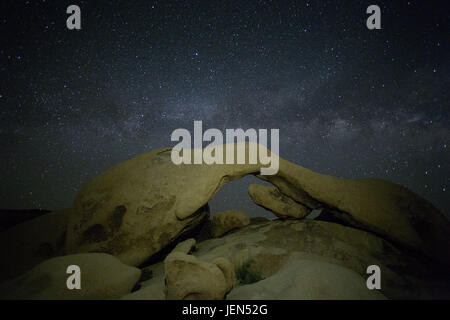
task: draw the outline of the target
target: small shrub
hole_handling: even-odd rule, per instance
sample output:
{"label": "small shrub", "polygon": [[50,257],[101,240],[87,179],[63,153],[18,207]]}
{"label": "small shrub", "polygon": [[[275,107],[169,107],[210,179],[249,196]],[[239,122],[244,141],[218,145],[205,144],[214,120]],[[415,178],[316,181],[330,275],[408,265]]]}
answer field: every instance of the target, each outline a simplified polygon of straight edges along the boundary
{"label": "small shrub", "polygon": [[263,278],[260,273],[255,270],[251,267],[251,263],[252,262],[249,261],[245,262],[240,266],[236,269],[236,276],[240,283],[243,284],[249,284],[257,282],[263,279]]}

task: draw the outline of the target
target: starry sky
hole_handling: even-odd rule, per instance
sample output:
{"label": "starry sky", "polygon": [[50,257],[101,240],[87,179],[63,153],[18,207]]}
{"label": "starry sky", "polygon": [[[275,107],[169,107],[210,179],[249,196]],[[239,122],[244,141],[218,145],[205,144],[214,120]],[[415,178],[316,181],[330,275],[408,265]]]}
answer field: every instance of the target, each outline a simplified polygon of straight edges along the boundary
{"label": "starry sky", "polygon": [[[450,147],[450,83],[449,34],[450,9],[446,1],[202,1],[124,1],[37,0],[33,1],[2,1],[0,5],[0,155],[0,208],[30,208],[57,209],[70,207],[81,185],[103,170],[150,149],[171,146],[170,135],[175,128],[193,129],[193,120],[203,120],[203,128],[276,128],[280,130],[280,156],[315,171],[345,178],[377,177],[404,185],[426,198],[449,217]],[[248,177],[228,184],[210,202],[212,212],[235,208],[246,210],[251,216],[268,215],[264,210],[253,205],[247,194],[248,183],[255,183],[256,178]],[[381,7],[381,30],[368,30],[366,8],[373,3]],[[81,8],[81,30],[68,30],[66,8],[75,3]]]}

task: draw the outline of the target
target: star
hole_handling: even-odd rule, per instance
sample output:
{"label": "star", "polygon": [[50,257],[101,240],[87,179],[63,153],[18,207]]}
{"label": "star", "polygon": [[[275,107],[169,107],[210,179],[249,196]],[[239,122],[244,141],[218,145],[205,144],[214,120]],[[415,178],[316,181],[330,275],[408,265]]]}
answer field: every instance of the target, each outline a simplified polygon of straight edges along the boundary
{"label": "star", "polygon": [[[296,4],[283,8],[272,1],[229,3],[226,7],[211,3],[208,9],[183,5],[169,0],[146,4],[129,4],[126,11],[118,0],[111,0],[107,6],[86,4],[83,15],[96,20],[96,25],[89,25],[87,19],[81,32],[72,32],[60,24],[66,8],[60,3],[31,2],[21,10],[3,13],[1,57],[4,61],[0,68],[6,78],[0,113],[2,168],[1,178],[8,186],[0,195],[0,206],[5,208],[41,206],[50,209],[70,207],[80,187],[95,175],[114,165],[151,149],[174,146],[169,137],[176,128],[191,128],[194,120],[203,120],[209,128],[280,129],[280,156],[312,170],[349,179],[382,178],[403,185],[428,199],[443,212],[450,212],[450,202],[444,190],[450,175],[447,153],[450,91],[445,87],[450,75],[448,59],[442,43],[445,12],[432,3],[389,4],[389,15],[397,17],[395,31],[386,23],[381,34],[370,31],[362,23],[366,15],[359,6],[344,4],[330,8],[329,2]],[[252,204],[247,195],[248,183],[258,182],[250,177],[230,182],[211,201],[211,213],[240,206],[254,215],[271,215]],[[31,19],[28,14],[31,7],[41,15]],[[432,18],[424,13],[437,12]],[[416,12],[424,12],[419,21]]]}

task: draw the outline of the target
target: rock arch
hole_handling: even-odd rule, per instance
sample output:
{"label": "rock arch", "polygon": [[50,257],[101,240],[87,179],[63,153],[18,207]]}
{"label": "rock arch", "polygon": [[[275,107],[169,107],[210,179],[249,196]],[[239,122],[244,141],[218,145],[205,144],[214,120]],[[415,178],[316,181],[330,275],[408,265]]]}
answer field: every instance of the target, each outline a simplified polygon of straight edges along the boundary
{"label": "rock arch", "polygon": [[[267,201],[263,205],[274,211],[292,208],[298,215],[293,218],[302,218],[302,214],[319,207],[326,207],[341,219],[354,226],[363,229],[403,247],[435,260],[450,263],[448,249],[450,245],[450,225],[446,218],[431,204],[405,187],[377,179],[348,180],[317,173],[280,158],[279,172],[272,176],[258,176],[261,164],[175,165],[171,162],[170,148],[153,150],[121,163],[98,175],[82,187],[74,202],[68,224],[66,243],[66,253],[99,251],[115,255],[127,264],[138,265],[173,241],[182,234],[199,224],[208,213],[204,206],[226,182],[252,174],[275,185],[265,189],[250,186],[250,195],[255,199],[255,195],[265,195]],[[120,226],[114,229],[108,224],[118,207],[124,208]],[[86,232],[95,225],[101,225],[104,232],[98,241],[86,236]]]}

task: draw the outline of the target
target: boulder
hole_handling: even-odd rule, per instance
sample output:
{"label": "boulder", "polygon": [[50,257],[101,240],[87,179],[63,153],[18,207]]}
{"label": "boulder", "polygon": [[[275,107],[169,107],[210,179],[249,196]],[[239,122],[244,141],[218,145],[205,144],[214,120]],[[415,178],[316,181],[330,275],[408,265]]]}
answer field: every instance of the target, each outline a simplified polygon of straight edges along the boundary
{"label": "boulder", "polygon": [[258,205],[271,211],[278,217],[282,219],[290,218],[291,219],[298,219],[303,218],[309,214],[311,210],[305,206],[301,204],[296,202],[289,197],[282,194],[276,187],[272,186],[259,185],[255,184],[251,184],[248,188],[248,192],[252,200]]}
{"label": "boulder", "polygon": [[204,222],[201,226],[199,230],[195,235],[194,237],[197,243],[206,240],[213,238],[212,231],[212,221],[209,217],[207,220],[206,218]]}
{"label": "boulder", "polygon": [[188,254],[195,249],[196,241],[194,238],[189,238],[177,244],[173,250],[170,252],[180,252],[186,254]]}
{"label": "boulder", "polygon": [[[139,284],[139,289],[121,298],[125,300],[162,300],[166,298],[166,293],[165,282],[164,263],[159,262],[143,269],[143,273],[151,275],[149,279],[143,279]],[[213,259],[211,268],[217,272],[216,265],[223,274],[225,281],[225,293],[232,289],[236,281],[234,265],[228,260],[221,257]],[[186,254],[191,251],[195,243],[192,238],[178,244],[169,255],[170,256],[176,252]],[[170,289],[173,295],[173,290],[180,290],[177,285],[172,285]],[[190,259],[203,265],[208,262],[197,261],[193,258]],[[178,293],[181,297],[187,293],[184,292]],[[191,298],[198,299],[195,295],[190,295]],[[188,281],[183,280],[187,285],[191,286]],[[170,259],[168,259],[166,263],[167,265],[169,263]],[[219,280],[223,278],[220,275]],[[188,287],[184,289],[190,290]],[[203,294],[211,294],[206,292]]]}
{"label": "boulder", "polygon": [[300,220],[276,220],[264,223],[252,224],[220,238],[207,240],[197,244],[196,250],[193,254],[200,259],[212,262],[215,258],[222,257],[227,259],[235,266],[246,264],[250,265],[250,269],[261,278],[267,278],[277,273],[289,259],[293,255],[312,260],[323,261],[352,270],[364,278],[368,278],[366,272],[368,265],[379,265],[382,271],[381,284],[381,293],[391,299],[416,299],[426,297],[439,297],[448,296],[450,283],[445,281],[445,274],[439,274],[433,269],[434,265],[425,265],[418,259],[408,256],[401,250],[387,241],[368,232],[330,222],[304,219]]}
{"label": "boulder", "polygon": [[226,293],[230,290],[233,285],[232,272],[232,266],[230,262],[223,258],[216,260],[212,263],[200,260],[194,256],[181,253],[182,252],[176,252],[168,255],[164,262],[166,285],[167,292],[166,299],[171,300],[216,300],[223,299]]}
{"label": "boulder", "polygon": [[226,211],[220,212],[215,215],[212,220],[211,230],[213,237],[219,237],[228,232],[235,229],[243,227],[249,225],[250,221],[248,215],[244,212],[240,210],[228,210]]}
{"label": "boulder", "polygon": [[164,262],[159,262],[147,267],[142,270],[143,274],[150,274],[150,278],[146,279],[141,278],[138,284],[139,289],[122,297],[121,299],[126,300],[165,300],[165,281],[164,266]]}
{"label": "boulder", "polygon": [[[175,165],[171,160],[171,148],[150,151],[119,164],[95,177],[81,188],[71,209],[59,213],[53,212],[12,227],[0,235],[0,277],[4,279],[19,275],[44,260],[58,255],[85,252],[103,252],[116,256],[124,263],[137,266],[175,242],[187,236],[207,218],[209,210],[208,202],[224,183],[252,173],[276,186],[277,195],[270,199],[271,187],[252,187],[251,195],[257,195],[259,190],[268,198],[257,201],[284,218],[287,211],[290,216],[300,217],[303,210],[323,209],[350,227],[318,221],[289,220],[254,223],[220,238],[206,240],[197,245],[194,255],[200,259],[176,251],[169,256],[180,258],[170,266],[182,266],[191,271],[192,278],[200,277],[200,270],[205,270],[206,279],[215,282],[214,288],[203,287],[203,282],[198,284],[203,293],[195,294],[177,288],[176,282],[170,283],[175,293],[171,297],[202,297],[217,298],[229,288],[222,264],[207,263],[219,257],[227,258],[234,265],[250,260],[254,268],[259,269],[265,278],[275,275],[293,252],[299,252],[306,258],[318,259],[350,269],[363,276],[368,265],[377,264],[383,269],[383,294],[390,298],[422,297],[436,281],[450,264],[450,223],[433,205],[405,187],[377,179],[348,180],[317,173],[280,158],[278,174],[270,176],[259,176],[262,164],[187,164]],[[215,151],[226,151],[223,144]],[[169,272],[172,280],[179,276]],[[248,150],[252,143],[243,145]],[[219,271],[224,280],[218,280]],[[264,154],[266,147],[259,145]],[[235,149],[243,144],[235,144]]]}
{"label": "boulder", "polygon": [[230,291],[234,286],[236,282],[235,267],[229,260],[222,257],[218,257],[211,262],[216,265],[217,265],[222,272],[225,278],[226,288],[226,292]]}
{"label": "boulder", "polygon": [[73,205],[73,211],[69,218],[66,246],[66,253],[89,252],[93,251],[109,253],[118,257],[125,263],[137,266],[178,238],[183,234],[196,227],[207,215],[207,203],[226,181],[240,178],[249,173],[259,173],[259,165],[195,165],[185,164],[175,165],[171,160],[171,148],[153,150],[121,163],[95,177],[83,186],[77,196]]}
{"label": "boulder", "polygon": [[[171,148],[154,150],[119,164],[95,177],[81,189],[74,203],[67,230],[66,253],[98,251],[113,254],[130,265],[138,265],[199,224],[206,215],[206,204],[224,183],[248,174],[259,174],[262,164],[191,164],[174,165],[171,160]],[[404,187],[386,181],[374,179],[347,180],[314,172],[279,158],[279,170],[276,175],[259,177],[274,184],[278,189],[281,201],[273,200],[269,206],[276,212],[295,212],[294,216],[301,216],[304,209],[327,208],[340,219],[357,228],[366,230],[410,251],[445,264],[450,264],[450,224],[444,216],[428,202]],[[288,210],[279,210],[282,201]],[[245,143],[247,150],[251,144]],[[225,150],[224,145],[217,147]]]}
{"label": "boulder", "polygon": [[0,282],[17,276],[32,268],[39,263],[50,258],[64,254],[66,232],[68,219],[71,209],[54,211],[27,221],[16,225],[1,233],[0,234]]}
{"label": "boulder", "polygon": [[254,283],[241,286],[234,289],[227,295],[227,299],[236,300],[331,300],[362,300],[369,299],[373,300],[386,299],[386,297],[377,290],[369,290],[366,285],[366,280],[356,272],[338,265],[318,260],[305,259],[293,254],[290,259],[273,275],[263,280]]}
{"label": "boulder", "polygon": [[[141,272],[139,269],[125,265],[116,258],[110,255],[102,253],[89,253],[85,254],[79,254],[56,257],[45,261],[39,264],[24,274],[0,285],[0,299],[23,299],[27,300],[42,299],[48,300],[59,299],[63,300],[68,299],[117,299],[129,293],[139,279]],[[67,269],[69,265],[75,265],[80,267],[81,273],[81,289],[75,289],[69,290],[67,287],[67,280],[70,275],[66,273]]]}
{"label": "boulder", "polygon": [[256,224],[270,222],[268,221],[272,220],[265,217],[251,217],[250,220],[250,224]]}
{"label": "boulder", "polygon": [[278,174],[274,176],[266,176],[260,177],[278,187],[281,193],[314,210],[320,206],[330,208],[341,219],[354,226],[368,231],[407,249],[415,251],[423,256],[445,264],[450,264],[450,222],[429,202],[405,187],[386,181],[378,179],[364,179],[348,180],[317,173],[305,168],[280,158],[280,165]]}

